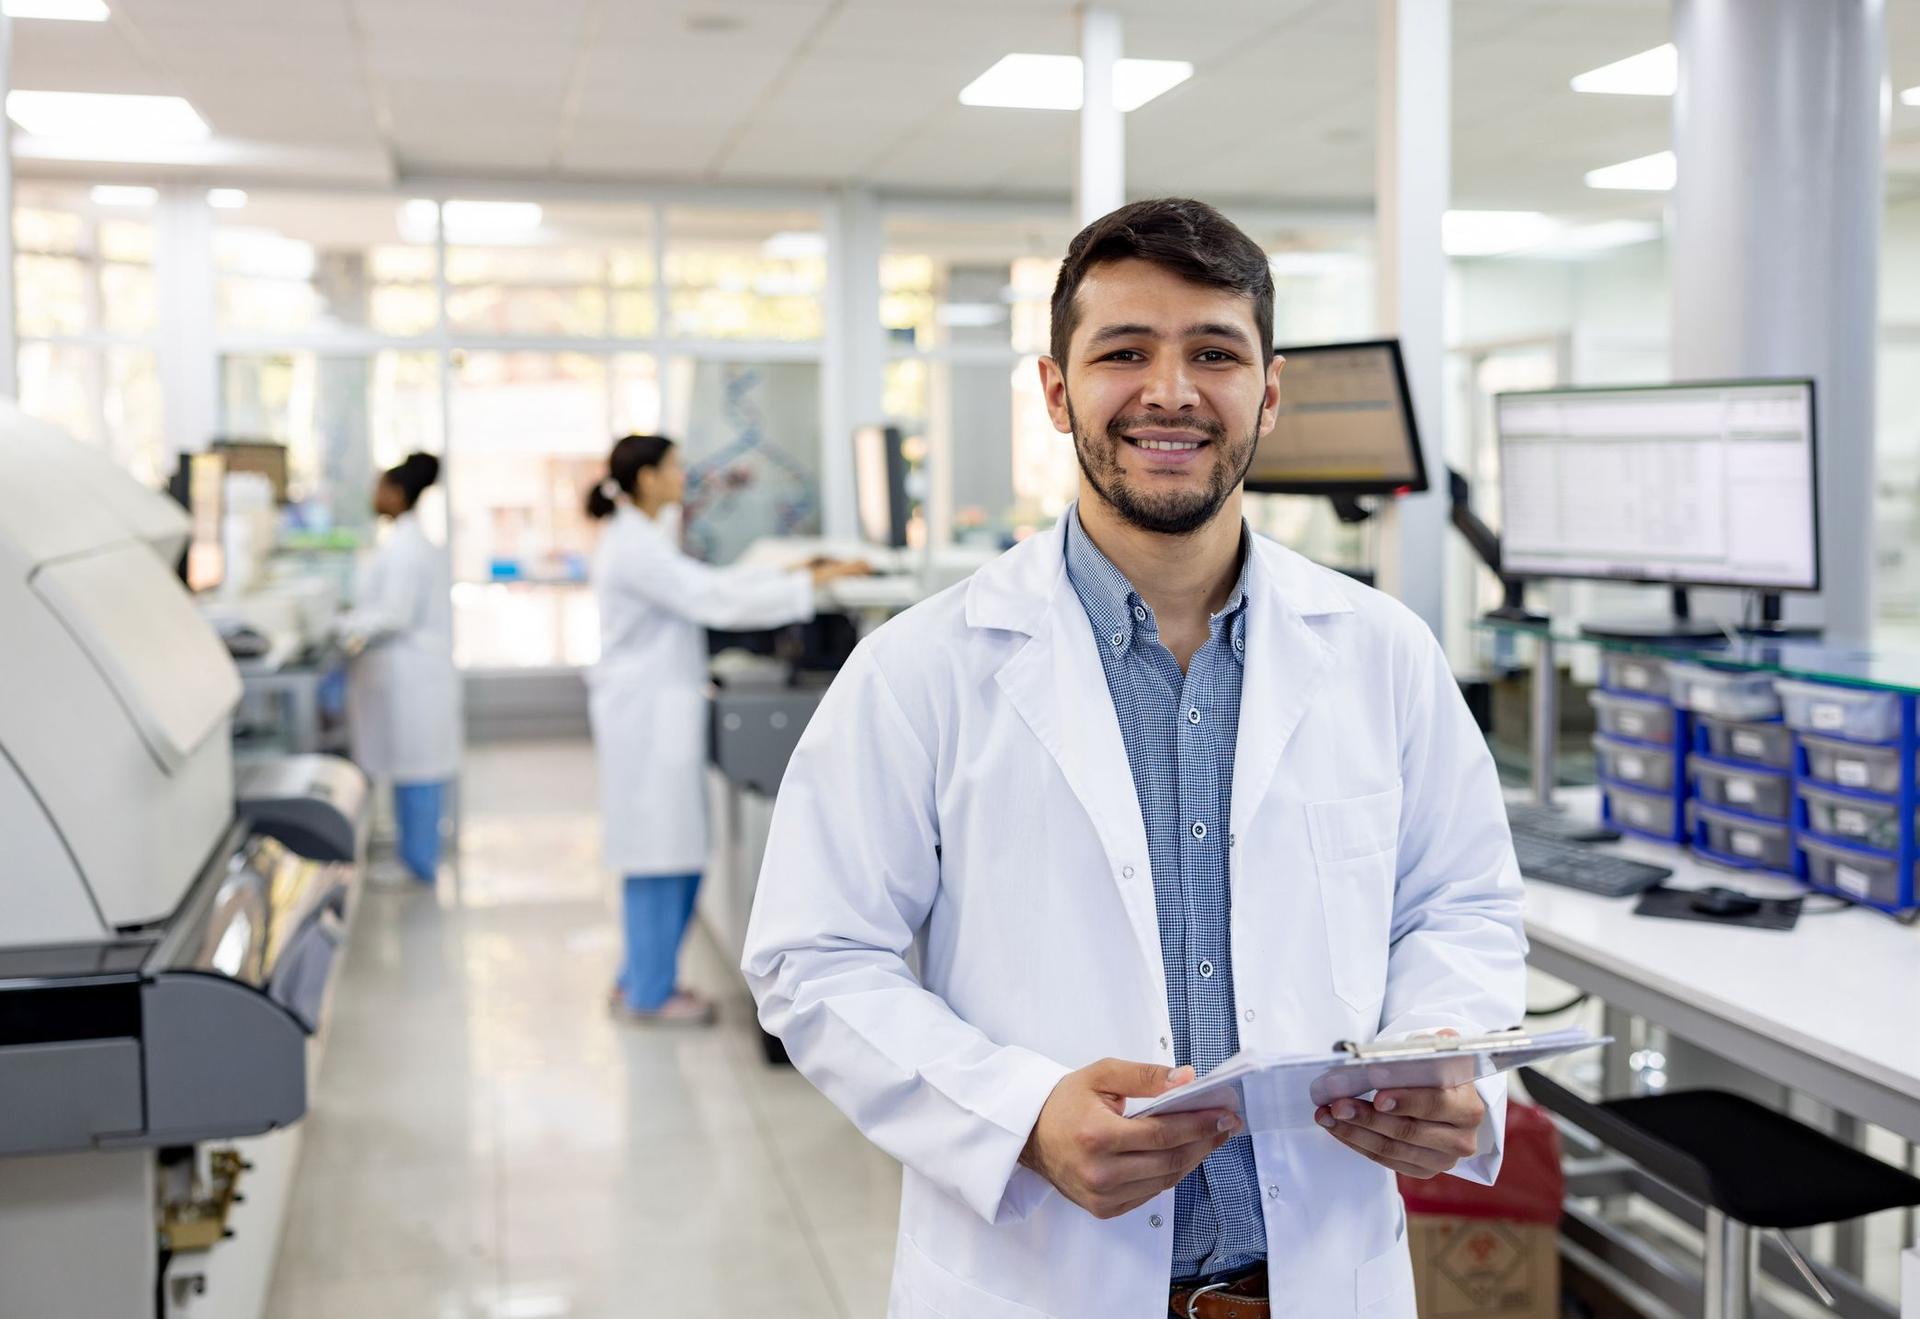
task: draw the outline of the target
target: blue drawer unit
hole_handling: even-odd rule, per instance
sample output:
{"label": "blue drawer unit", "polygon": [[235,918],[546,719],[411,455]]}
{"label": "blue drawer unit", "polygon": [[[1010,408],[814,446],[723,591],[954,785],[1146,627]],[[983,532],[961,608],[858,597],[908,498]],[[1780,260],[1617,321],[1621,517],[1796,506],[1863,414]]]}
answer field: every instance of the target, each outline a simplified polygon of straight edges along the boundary
{"label": "blue drawer unit", "polygon": [[1795,876],[1814,889],[1898,915],[1920,907],[1915,878],[1920,855],[1915,816],[1920,804],[1920,786],[1916,786],[1916,697],[1913,693],[1780,679],[1787,724],[1795,731],[1793,827]]}
{"label": "blue drawer unit", "polygon": [[1680,844],[1689,838],[1685,812],[1689,782],[1682,763],[1694,740],[1691,715],[1660,694],[1667,689],[1665,662],[1635,655],[1602,652],[1603,687],[1590,695],[1599,731],[1594,740],[1603,820],[1609,827],[1654,840]]}

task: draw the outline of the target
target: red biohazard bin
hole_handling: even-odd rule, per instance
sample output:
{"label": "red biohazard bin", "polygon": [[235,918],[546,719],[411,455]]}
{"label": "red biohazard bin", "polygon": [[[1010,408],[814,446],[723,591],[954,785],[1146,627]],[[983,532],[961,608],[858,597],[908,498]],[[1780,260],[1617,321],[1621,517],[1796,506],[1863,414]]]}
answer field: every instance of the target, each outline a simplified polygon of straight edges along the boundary
{"label": "red biohazard bin", "polygon": [[1512,1101],[1508,1107],[1504,1159],[1500,1176],[1491,1188],[1446,1175],[1423,1181],[1400,1176],[1399,1187],[1406,1204],[1420,1319],[1558,1319],[1560,1308],[1558,1231],[1565,1191],[1558,1132],[1543,1108]]}

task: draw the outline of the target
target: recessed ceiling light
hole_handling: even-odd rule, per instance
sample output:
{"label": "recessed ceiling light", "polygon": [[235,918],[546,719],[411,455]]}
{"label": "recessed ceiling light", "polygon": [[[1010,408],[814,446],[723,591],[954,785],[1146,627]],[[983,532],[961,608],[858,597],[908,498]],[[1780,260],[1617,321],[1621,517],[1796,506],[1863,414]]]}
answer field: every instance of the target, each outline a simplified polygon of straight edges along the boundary
{"label": "recessed ceiling light", "polygon": [[1558,226],[1542,213],[1530,211],[1448,210],[1442,216],[1442,247],[1446,255],[1458,257],[1499,255],[1535,246],[1555,232]]}
{"label": "recessed ceiling light", "polygon": [[[1080,57],[1017,53],[1005,56],[960,91],[959,99],[965,105],[1031,109],[1080,110],[1084,91]],[[1114,67],[1114,98],[1117,109],[1129,113],[1190,78],[1194,67],[1185,61],[1120,59]]]}
{"label": "recessed ceiling light", "polygon": [[436,215],[444,225],[447,237],[454,241],[487,241],[524,239],[538,229],[544,216],[541,205],[529,202],[493,201],[451,199],[442,204],[429,199],[414,199],[404,203],[400,211],[400,230],[407,241],[433,242]]}
{"label": "recessed ceiling light", "polygon": [[745,28],[745,21],[737,15],[718,13],[690,13],[681,18],[682,29],[690,33],[709,35],[729,33]]}
{"label": "recessed ceiling light", "polygon": [[52,138],[152,142],[191,140],[208,136],[208,127],[189,103],[181,97],[27,90],[10,91],[5,102],[8,116],[28,134]]}
{"label": "recessed ceiling light", "polygon": [[1920,85],[1901,91],[1899,98],[1903,105],[1911,107],[1920,107]]}
{"label": "recessed ceiling light", "polygon": [[1663,230],[1657,221],[1620,219],[1579,225],[1561,230],[1539,245],[1516,254],[1529,257],[1563,258],[1589,256],[1602,252],[1652,241],[1660,237]]}
{"label": "recessed ceiling light", "polygon": [[248,198],[245,190],[230,188],[215,188],[209,190],[206,196],[207,204],[216,209],[235,210],[244,208]]}
{"label": "recessed ceiling light", "polygon": [[8,18],[101,22],[109,18],[109,8],[100,0],[6,0],[0,10]]}
{"label": "recessed ceiling light", "polygon": [[1585,93],[1652,96],[1673,96],[1677,88],[1678,72],[1677,46],[1668,43],[1575,76],[1571,81],[1572,90]]}
{"label": "recessed ceiling light", "polygon": [[90,190],[90,198],[95,205],[118,207],[150,207],[158,201],[157,189],[147,186],[111,185],[97,185]]}
{"label": "recessed ceiling light", "polygon": [[1675,185],[1677,174],[1677,161],[1673,151],[1664,151],[1589,171],[1585,174],[1585,185],[1598,189],[1656,191],[1670,191]]}

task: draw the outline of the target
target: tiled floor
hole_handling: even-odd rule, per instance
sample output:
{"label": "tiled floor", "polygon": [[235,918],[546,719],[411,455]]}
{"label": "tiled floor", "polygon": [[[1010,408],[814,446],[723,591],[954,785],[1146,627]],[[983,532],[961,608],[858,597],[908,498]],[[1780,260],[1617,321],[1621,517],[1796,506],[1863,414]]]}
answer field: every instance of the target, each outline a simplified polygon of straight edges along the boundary
{"label": "tiled floor", "polygon": [[714,1032],[648,1033],[611,1020],[603,1001],[617,959],[612,880],[599,871],[591,756],[583,743],[505,743],[475,748],[468,759],[461,872],[434,892],[368,888],[337,999],[275,1276],[269,1319],[600,1319],[710,1312],[700,1301],[723,1293],[727,1312],[819,1319],[866,1319],[883,1314],[898,1196],[898,1172],[796,1074],[764,1065],[743,986],[703,937],[690,943],[685,978],[724,1001],[724,1024]]}

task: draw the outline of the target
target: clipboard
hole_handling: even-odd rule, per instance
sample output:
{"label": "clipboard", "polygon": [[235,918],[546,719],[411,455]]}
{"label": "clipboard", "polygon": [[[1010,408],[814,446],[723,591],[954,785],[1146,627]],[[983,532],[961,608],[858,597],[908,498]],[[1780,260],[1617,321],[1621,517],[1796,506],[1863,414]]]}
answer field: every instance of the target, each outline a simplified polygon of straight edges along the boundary
{"label": "clipboard", "polygon": [[1424,1035],[1367,1044],[1339,1042],[1325,1055],[1278,1055],[1242,1050],[1204,1077],[1156,1098],[1129,1100],[1123,1113],[1128,1117],[1169,1114],[1218,1108],[1236,1112],[1252,1132],[1311,1127],[1315,1109],[1336,1100],[1364,1098],[1381,1089],[1444,1088],[1472,1082],[1515,1068],[1608,1043],[1613,1038],[1575,1028],[1535,1034],[1518,1027],[1474,1037]]}

